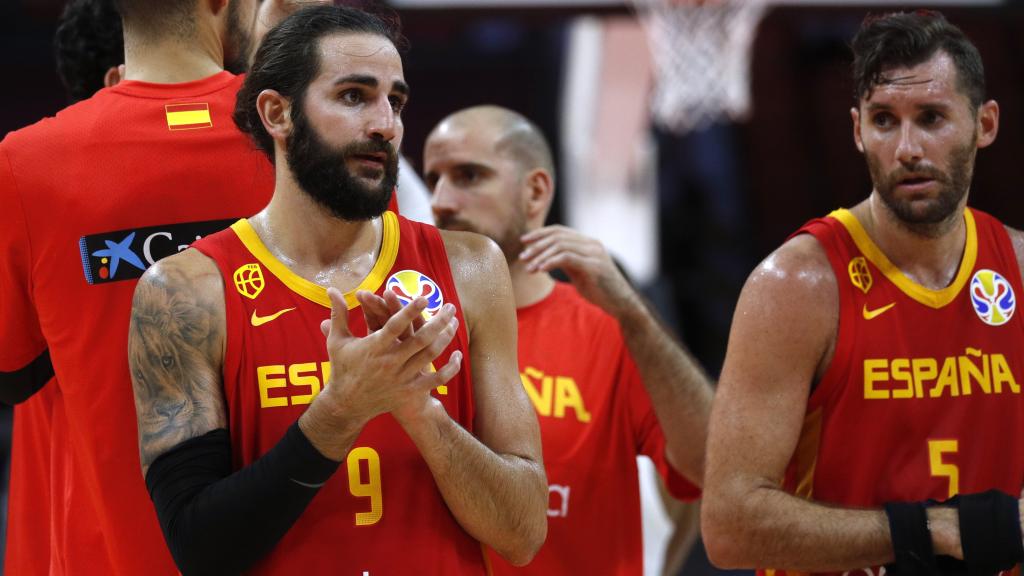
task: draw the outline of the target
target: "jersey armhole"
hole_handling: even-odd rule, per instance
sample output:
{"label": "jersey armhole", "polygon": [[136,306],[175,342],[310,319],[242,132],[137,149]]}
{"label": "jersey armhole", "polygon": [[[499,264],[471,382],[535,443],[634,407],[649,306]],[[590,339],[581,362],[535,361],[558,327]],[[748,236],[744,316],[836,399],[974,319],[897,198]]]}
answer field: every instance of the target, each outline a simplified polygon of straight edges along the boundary
{"label": "jersey armhole", "polygon": [[836,393],[837,382],[844,382],[851,368],[844,360],[850,357],[856,324],[856,318],[852,304],[854,300],[851,284],[843,281],[847,274],[848,250],[841,237],[845,232],[836,220],[823,219],[800,230],[797,234],[809,234],[820,244],[828,259],[836,280],[838,303],[838,313],[834,347],[831,359],[821,379],[813,383],[806,411],[811,412],[829,402]]}

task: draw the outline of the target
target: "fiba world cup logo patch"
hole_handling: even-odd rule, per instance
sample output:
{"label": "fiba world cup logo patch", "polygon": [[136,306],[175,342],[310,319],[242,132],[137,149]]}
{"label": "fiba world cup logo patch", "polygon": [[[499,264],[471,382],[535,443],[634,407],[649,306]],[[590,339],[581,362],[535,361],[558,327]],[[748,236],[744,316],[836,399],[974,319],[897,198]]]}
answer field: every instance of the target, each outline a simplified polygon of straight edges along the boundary
{"label": "fiba world cup logo patch", "polygon": [[1000,274],[992,270],[984,269],[976,272],[971,281],[970,292],[971,301],[975,311],[981,320],[987,324],[994,326],[1000,326],[1009,321],[1015,310],[1015,294],[1009,282]]}
{"label": "fiba world cup logo patch", "polygon": [[424,311],[424,317],[431,318],[439,312],[444,303],[443,295],[437,283],[423,273],[413,270],[401,270],[388,278],[385,289],[394,293],[405,307],[417,297],[424,297],[427,301],[427,306]]}

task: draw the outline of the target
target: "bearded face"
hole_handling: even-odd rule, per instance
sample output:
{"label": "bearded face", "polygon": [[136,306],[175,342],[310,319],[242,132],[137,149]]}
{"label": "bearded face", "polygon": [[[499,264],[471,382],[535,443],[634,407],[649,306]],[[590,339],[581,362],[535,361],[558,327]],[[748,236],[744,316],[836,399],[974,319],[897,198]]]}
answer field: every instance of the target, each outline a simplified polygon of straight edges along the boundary
{"label": "bearded face", "polygon": [[[398,157],[393,145],[382,139],[371,139],[353,142],[338,148],[328,145],[311,125],[300,107],[292,108],[293,131],[286,140],[286,158],[290,168],[301,188],[337,218],[350,221],[368,220],[379,216],[388,208],[398,175]],[[355,173],[348,168],[349,162],[356,165]]]}
{"label": "bearded face", "polygon": [[[866,150],[866,157],[874,188],[887,206],[900,220],[910,225],[935,225],[946,221],[954,215],[969,190],[976,151],[976,133],[969,140],[952,147],[945,160],[945,170],[923,160],[910,164],[901,163],[887,174],[878,156]],[[912,189],[929,184],[935,189],[930,193],[914,193]]]}

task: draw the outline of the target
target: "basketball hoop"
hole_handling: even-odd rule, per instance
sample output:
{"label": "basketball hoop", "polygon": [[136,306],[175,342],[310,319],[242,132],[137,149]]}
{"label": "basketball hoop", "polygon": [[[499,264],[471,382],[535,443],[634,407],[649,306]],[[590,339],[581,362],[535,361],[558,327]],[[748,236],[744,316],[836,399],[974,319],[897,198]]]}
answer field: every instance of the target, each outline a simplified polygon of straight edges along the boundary
{"label": "basketball hoop", "polygon": [[751,110],[750,77],[751,51],[757,28],[767,9],[767,0],[633,0],[647,34],[656,76],[651,102],[652,121],[660,127],[678,134],[701,129],[721,120],[739,121],[747,118]]}

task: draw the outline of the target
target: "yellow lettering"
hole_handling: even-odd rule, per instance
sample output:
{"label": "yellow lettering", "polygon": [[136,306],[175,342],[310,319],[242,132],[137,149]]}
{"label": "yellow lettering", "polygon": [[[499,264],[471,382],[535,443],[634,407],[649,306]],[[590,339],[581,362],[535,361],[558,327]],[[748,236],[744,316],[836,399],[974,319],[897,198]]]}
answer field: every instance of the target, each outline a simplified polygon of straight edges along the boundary
{"label": "yellow lettering", "polygon": [[892,398],[897,399],[901,399],[912,398],[914,394],[913,385],[913,376],[910,371],[910,360],[906,358],[898,358],[891,361],[891,378],[895,381],[906,383],[904,388],[894,388],[892,391]]}
{"label": "yellow lettering", "polygon": [[916,398],[923,398],[923,381],[934,380],[937,375],[937,361],[932,358],[917,358],[912,360],[912,367],[914,386],[914,393]]}
{"label": "yellow lettering", "polygon": [[888,381],[888,361],[885,359],[865,359],[863,367],[864,369],[864,399],[888,399],[890,395],[888,390],[882,390],[875,387],[875,383]]}
{"label": "yellow lettering", "polygon": [[556,394],[554,410],[554,414],[556,418],[564,418],[566,408],[573,408],[576,413],[578,421],[586,423],[590,421],[591,415],[586,410],[581,396],[575,382],[572,378],[562,377],[556,378]]}
{"label": "yellow lettering", "polygon": [[955,454],[958,450],[958,440],[928,440],[930,468],[932,476],[940,477],[944,477],[948,479],[948,496],[952,497],[959,493],[959,471],[956,464],[946,462],[942,459],[944,454]]}
{"label": "yellow lettering", "polygon": [[991,363],[993,386],[996,393],[1001,393],[1003,383],[1007,384],[1013,393],[1020,394],[1020,387],[1016,381],[1003,354],[991,354]]}
{"label": "yellow lettering", "polygon": [[320,391],[321,383],[315,374],[303,375],[306,373],[315,373],[317,370],[317,365],[315,362],[293,364],[288,367],[289,384],[293,386],[308,386],[311,393],[302,395],[293,395],[291,398],[291,405],[305,405],[310,404],[313,399]]}
{"label": "yellow lettering", "polygon": [[[350,492],[354,497],[370,498],[370,511],[355,513],[355,526],[366,526],[376,524],[382,517],[383,513],[381,467],[379,454],[373,449],[368,447],[358,447],[351,450],[347,458],[347,466]],[[367,474],[364,479],[360,465],[361,461],[366,463]]]}
{"label": "yellow lettering", "polygon": [[[539,415],[546,416],[550,416],[552,408],[553,379],[536,369],[527,366],[521,375],[521,379],[525,389]],[[542,391],[538,391],[534,384],[536,380],[541,380]]]}
{"label": "yellow lettering", "polygon": [[982,356],[982,369],[978,368],[973,361],[968,358],[968,355],[975,356],[974,349],[968,348],[967,355],[957,357],[958,361],[962,394],[966,396],[972,394],[971,385],[972,376],[984,393],[991,394],[989,363],[986,356]]}
{"label": "yellow lettering", "polygon": [[287,386],[287,382],[283,377],[285,374],[285,365],[257,366],[258,384],[259,388],[261,408],[279,407],[288,406],[288,401],[286,397],[277,397],[271,398],[268,391],[273,388],[282,388]]}
{"label": "yellow lettering", "polygon": [[959,396],[959,387],[957,379],[956,360],[954,357],[947,357],[944,361],[936,382],[930,391],[930,397],[934,398],[941,397],[945,388],[949,388],[949,396],[954,397]]}

